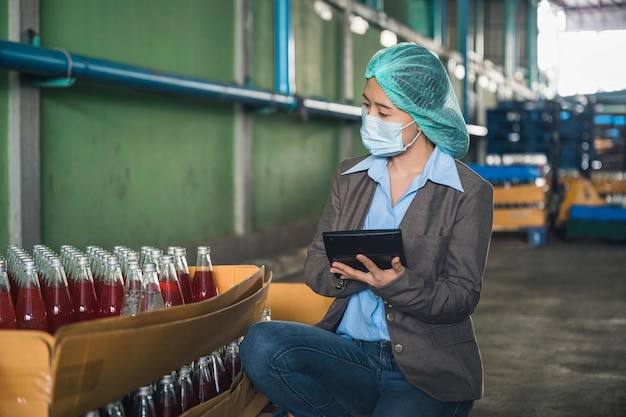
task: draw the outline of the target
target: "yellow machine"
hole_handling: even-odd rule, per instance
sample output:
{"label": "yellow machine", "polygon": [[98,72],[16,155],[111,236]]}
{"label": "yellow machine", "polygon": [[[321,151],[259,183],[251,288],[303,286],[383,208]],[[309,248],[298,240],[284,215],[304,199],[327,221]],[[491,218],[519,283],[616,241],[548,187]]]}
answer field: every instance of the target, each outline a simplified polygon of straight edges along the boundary
{"label": "yellow machine", "polygon": [[597,190],[591,181],[585,178],[579,177],[564,177],[559,178],[564,190],[563,194],[564,196],[559,208],[558,215],[554,223],[558,227],[564,226],[568,219],[571,206],[575,205],[590,206],[606,206],[607,204],[605,199],[601,197]]}

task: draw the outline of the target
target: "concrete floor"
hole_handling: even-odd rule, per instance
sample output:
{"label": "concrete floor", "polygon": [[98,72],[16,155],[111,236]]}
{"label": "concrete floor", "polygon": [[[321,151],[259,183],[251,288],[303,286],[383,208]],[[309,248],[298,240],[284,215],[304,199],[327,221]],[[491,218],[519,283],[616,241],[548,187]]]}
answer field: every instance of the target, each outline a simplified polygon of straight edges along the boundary
{"label": "concrete floor", "polygon": [[473,417],[517,416],[572,417],[626,416],[626,245],[594,242],[550,242],[546,247],[533,249],[521,243],[495,240],[492,244],[483,286],[483,296],[473,318],[485,366],[485,397],[476,403]]}
{"label": "concrete floor", "polygon": [[[473,318],[485,368],[485,395],[475,406],[471,417],[626,417],[626,243],[551,240],[544,248],[531,248],[521,239],[504,239],[494,235],[485,274],[482,298]],[[300,281],[304,252],[300,250],[272,260],[254,260],[274,271],[274,281]]]}

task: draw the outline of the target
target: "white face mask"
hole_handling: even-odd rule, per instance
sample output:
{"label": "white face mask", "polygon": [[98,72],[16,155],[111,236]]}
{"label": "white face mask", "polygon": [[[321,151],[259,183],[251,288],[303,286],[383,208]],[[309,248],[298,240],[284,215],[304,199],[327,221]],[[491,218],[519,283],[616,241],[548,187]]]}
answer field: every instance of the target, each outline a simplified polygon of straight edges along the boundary
{"label": "white face mask", "polygon": [[415,120],[403,127],[401,123],[396,123],[386,122],[378,118],[366,114],[365,109],[362,112],[362,126],[360,130],[363,145],[374,156],[390,157],[401,153],[405,151],[415,142],[422,132],[421,129],[417,134],[413,140],[404,147],[403,142],[402,133],[403,129],[415,123]]}

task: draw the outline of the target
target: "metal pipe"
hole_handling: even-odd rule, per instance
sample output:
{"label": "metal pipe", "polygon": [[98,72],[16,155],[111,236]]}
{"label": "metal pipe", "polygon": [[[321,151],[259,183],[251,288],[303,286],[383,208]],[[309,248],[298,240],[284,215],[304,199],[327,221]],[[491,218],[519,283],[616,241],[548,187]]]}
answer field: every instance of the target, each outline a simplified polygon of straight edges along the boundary
{"label": "metal pipe", "polygon": [[304,99],[302,103],[307,112],[314,114],[326,115],[344,119],[344,120],[361,121],[361,107],[358,106],[342,104],[312,99]]}
{"label": "metal pipe", "polygon": [[297,101],[294,96],[212,81],[120,63],[70,53],[60,50],[54,50],[6,41],[0,41],[0,66],[17,71],[48,77],[66,77],[138,88],[143,90],[237,102],[259,106],[273,106],[285,110],[295,109]]}
{"label": "metal pipe", "polygon": [[458,47],[461,55],[464,75],[461,81],[461,109],[466,122],[470,122],[469,107],[469,81],[468,83],[469,73],[468,45],[469,39],[469,0],[457,0],[457,14],[458,36]]}
{"label": "metal pipe", "polygon": [[527,43],[527,55],[528,83],[529,89],[535,89],[538,81],[537,47],[538,28],[537,23],[537,0],[529,0],[527,3],[527,12],[526,16],[527,24],[526,28],[527,36],[526,35]]}
{"label": "metal pipe", "polygon": [[275,91],[281,94],[290,95],[295,93],[293,76],[294,72],[293,53],[293,46],[294,42],[291,21],[291,4],[290,0],[275,0],[275,19],[274,23],[275,31],[275,49],[274,53],[275,59]]}
{"label": "metal pipe", "polygon": [[279,94],[264,90],[219,83],[212,81],[165,72],[68,53],[67,51],[54,50],[6,41],[0,41],[0,67],[46,77],[72,77],[85,80],[125,86],[151,91],[186,96],[191,96],[242,103],[259,107],[272,106],[280,110],[291,111],[298,110],[305,114],[309,113],[347,120],[359,120],[360,107],[314,99],[299,99],[294,95]]}

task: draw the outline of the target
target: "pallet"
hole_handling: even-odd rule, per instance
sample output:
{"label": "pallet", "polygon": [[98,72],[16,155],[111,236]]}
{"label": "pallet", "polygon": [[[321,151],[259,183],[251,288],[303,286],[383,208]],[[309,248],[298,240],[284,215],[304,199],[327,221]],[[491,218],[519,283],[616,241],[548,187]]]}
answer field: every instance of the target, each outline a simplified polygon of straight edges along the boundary
{"label": "pallet", "polygon": [[547,244],[548,228],[546,227],[526,227],[528,228],[508,229],[510,230],[500,229],[493,229],[493,238],[500,238],[508,236],[513,236],[517,237],[522,236],[526,238],[526,242],[530,247],[537,248],[543,247]]}

